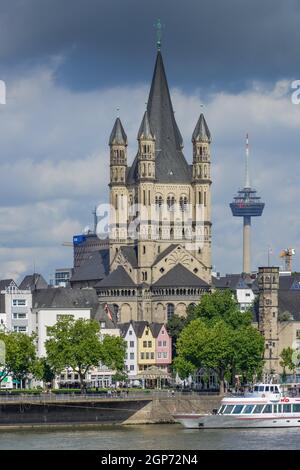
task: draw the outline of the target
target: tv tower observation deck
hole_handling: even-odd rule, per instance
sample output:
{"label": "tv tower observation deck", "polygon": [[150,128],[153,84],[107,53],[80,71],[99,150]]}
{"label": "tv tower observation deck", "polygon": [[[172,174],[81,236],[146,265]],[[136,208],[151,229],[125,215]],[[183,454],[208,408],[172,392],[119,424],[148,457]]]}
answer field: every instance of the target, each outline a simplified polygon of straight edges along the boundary
{"label": "tv tower observation deck", "polygon": [[257,194],[257,191],[253,188],[251,188],[249,166],[249,144],[248,133],[246,139],[246,152],[245,185],[243,189],[240,189],[230,205],[233,217],[243,217],[243,273],[251,274],[251,270],[251,229],[251,217],[258,217],[262,215],[265,205]]}

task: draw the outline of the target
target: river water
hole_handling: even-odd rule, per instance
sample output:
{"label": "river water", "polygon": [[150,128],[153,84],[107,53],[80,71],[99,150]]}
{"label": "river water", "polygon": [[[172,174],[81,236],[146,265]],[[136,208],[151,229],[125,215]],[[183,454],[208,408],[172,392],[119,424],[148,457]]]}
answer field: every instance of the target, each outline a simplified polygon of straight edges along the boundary
{"label": "river water", "polygon": [[30,449],[43,450],[59,449],[74,450],[78,449],[87,450],[178,450],[231,449],[235,450],[242,449],[300,449],[300,428],[274,429],[255,429],[237,430],[233,429],[223,430],[193,430],[185,429],[178,425],[142,425],[137,426],[107,426],[95,429],[53,430],[44,430],[0,431],[0,449],[26,450]]}

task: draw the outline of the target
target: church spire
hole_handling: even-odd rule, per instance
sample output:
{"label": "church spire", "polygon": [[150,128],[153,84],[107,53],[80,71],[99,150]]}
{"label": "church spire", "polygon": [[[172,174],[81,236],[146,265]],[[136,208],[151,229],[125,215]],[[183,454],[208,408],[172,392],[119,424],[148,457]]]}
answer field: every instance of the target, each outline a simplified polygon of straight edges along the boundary
{"label": "church spire", "polygon": [[208,126],[204,117],[203,113],[201,113],[193,133],[192,138],[192,142],[203,141],[201,142],[206,142],[210,143],[211,141],[211,135]]}
{"label": "church spire", "polygon": [[121,121],[119,117],[117,117],[113,128],[110,136],[109,143],[110,146],[115,145],[123,145],[127,146],[127,136],[122,125]]}
{"label": "church spire", "polygon": [[144,139],[153,140],[154,138],[154,133],[152,132],[150,124],[149,119],[148,111],[146,110],[144,114],[140,128],[138,134],[138,140]]}

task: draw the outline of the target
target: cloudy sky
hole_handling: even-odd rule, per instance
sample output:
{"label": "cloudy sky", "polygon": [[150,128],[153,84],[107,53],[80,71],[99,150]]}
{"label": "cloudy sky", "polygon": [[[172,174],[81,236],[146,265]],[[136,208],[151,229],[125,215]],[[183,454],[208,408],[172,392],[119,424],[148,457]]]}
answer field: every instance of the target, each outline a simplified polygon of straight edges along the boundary
{"label": "cloudy sky", "polygon": [[98,203],[107,201],[109,158],[107,142],[118,108],[129,139],[129,162],[133,159],[137,147],[136,136],[148,95],[156,55],[154,23],[159,17],[164,25],[162,50],[178,124],[184,138],[186,159],[191,161],[191,135],[200,112],[204,110],[213,138],[212,153],[213,171],[213,264],[221,273],[241,271],[242,228],[240,219],[233,219],[228,205],[243,180],[244,141],[246,132],[250,134],[252,182],[267,204],[263,217],[253,221],[253,267],[267,263],[268,245],[273,247],[272,263],[278,266],[280,249],[290,246],[296,248],[295,268],[300,269],[300,225],[299,212],[300,190],[299,180],[300,106],[291,102],[291,82],[300,78],[299,55],[300,33],[300,1],[293,0],[150,0],[0,0],[0,79],[7,83],[7,105],[0,105],[0,278],[13,277],[18,280],[35,267],[49,279],[56,267],[72,266],[72,249],[61,245],[92,222],[92,210]]}

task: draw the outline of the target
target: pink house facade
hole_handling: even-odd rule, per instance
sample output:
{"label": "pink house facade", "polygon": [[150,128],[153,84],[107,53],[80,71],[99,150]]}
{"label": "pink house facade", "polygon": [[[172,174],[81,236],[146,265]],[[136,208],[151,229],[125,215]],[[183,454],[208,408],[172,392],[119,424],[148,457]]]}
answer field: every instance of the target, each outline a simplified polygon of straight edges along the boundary
{"label": "pink house facade", "polygon": [[157,332],[156,341],[156,364],[159,368],[164,369],[168,369],[168,367],[172,362],[172,342],[171,338],[168,333],[165,325],[161,324]]}

